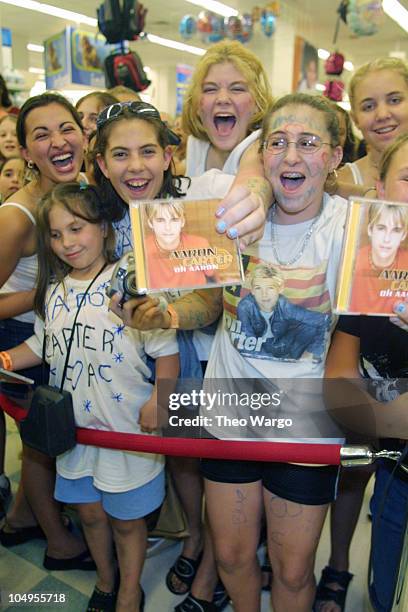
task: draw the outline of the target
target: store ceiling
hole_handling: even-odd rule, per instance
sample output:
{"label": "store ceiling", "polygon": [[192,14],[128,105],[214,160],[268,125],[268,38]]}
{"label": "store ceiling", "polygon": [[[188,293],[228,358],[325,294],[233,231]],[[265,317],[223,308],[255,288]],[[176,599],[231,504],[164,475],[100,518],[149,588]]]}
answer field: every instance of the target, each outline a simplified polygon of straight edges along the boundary
{"label": "store ceiling", "polygon": [[[292,23],[296,23],[297,32],[316,46],[331,50],[339,0],[285,0],[281,2],[283,10]],[[379,33],[372,37],[355,38],[342,22],[336,47],[357,65],[381,55],[387,55],[391,51],[403,51],[408,55],[408,34],[390,19],[386,15]],[[61,31],[66,25],[62,19],[0,3],[0,25],[11,29],[14,36],[24,39],[28,42],[41,43],[48,37]],[[145,30],[157,35],[182,41],[178,29],[181,18],[187,14],[197,15],[201,9],[183,0],[145,0],[144,4],[148,11]],[[168,49],[146,42],[138,41],[135,48],[140,54],[145,64],[160,65],[175,64],[179,62],[195,64],[198,58],[190,54]],[[50,0],[50,4],[73,11],[95,17],[100,0]],[[256,2],[245,0],[225,0],[226,3],[242,12],[248,12],[255,6],[263,6],[267,4],[267,0]],[[254,51],[266,45],[270,44],[270,40],[263,35],[258,27],[252,41],[247,45]],[[30,57],[30,65],[41,65],[41,55],[32,53]],[[188,43],[205,48],[206,46],[196,34]],[[408,0],[399,0],[404,7],[408,9]]]}

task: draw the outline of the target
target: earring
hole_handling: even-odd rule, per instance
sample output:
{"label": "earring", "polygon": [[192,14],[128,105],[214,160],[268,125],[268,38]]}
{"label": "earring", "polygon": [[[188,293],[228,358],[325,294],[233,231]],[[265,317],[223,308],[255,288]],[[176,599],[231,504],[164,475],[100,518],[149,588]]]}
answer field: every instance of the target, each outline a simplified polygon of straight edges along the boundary
{"label": "earring", "polygon": [[31,171],[34,167],[34,164],[32,160],[30,160],[27,162],[27,166]]}

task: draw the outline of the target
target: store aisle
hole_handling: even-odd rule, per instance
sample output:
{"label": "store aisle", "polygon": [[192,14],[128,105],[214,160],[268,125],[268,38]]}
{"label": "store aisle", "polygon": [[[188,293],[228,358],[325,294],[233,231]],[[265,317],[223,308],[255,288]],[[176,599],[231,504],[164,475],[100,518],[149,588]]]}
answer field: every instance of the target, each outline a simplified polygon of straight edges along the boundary
{"label": "store aisle", "polygon": [[[41,606],[32,604],[29,609],[42,610],[49,612],[79,612],[86,609],[86,605],[95,583],[95,572],[70,571],[66,572],[48,572],[42,568],[42,560],[45,546],[43,541],[37,540],[7,550],[0,546],[0,578],[1,600],[0,609],[8,612],[21,610],[21,606],[10,605],[7,593],[57,593],[65,595],[66,604]],[[176,604],[180,602],[182,598],[172,595],[165,586],[164,579],[166,572],[178,554],[180,545],[176,543],[171,545],[146,561],[142,582],[147,597],[145,612],[171,612]],[[369,494],[367,494],[351,552],[352,563],[350,571],[355,574],[349,590],[347,612],[368,612],[369,608],[366,599],[366,582],[370,535],[370,524],[367,518]],[[9,418],[8,425],[6,472],[10,477],[15,490],[19,477],[19,463],[20,440],[14,424]],[[326,523],[318,551],[315,575],[320,576],[321,569],[327,562],[329,546],[328,523]],[[262,593],[262,612],[270,610],[268,593]],[[230,605],[226,610],[232,612]]]}

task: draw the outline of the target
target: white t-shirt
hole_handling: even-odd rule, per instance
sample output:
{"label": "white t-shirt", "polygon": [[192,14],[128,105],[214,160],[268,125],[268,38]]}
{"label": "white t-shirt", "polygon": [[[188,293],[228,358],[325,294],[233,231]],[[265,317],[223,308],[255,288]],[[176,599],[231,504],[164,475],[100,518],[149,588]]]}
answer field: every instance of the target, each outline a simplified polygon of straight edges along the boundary
{"label": "white t-shirt", "polygon": [[[331,197],[325,194],[322,211],[317,221],[312,235],[300,258],[293,265],[281,265],[275,259],[272,248],[271,215],[266,225],[263,238],[248,248],[243,255],[243,264],[248,279],[247,285],[223,288],[224,313],[214,340],[203,386],[206,392],[213,393],[219,389],[217,379],[231,380],[231,390],[225,381],[221,386],[226,392],[235,390],[236,380],[241,378],[263,379],[270,392],[281,392],[281,416],[292,416],[294,424],[289,434],[298,431],[296,442],[302,440],[320,442],[338,442],[338,439],[319,437],[322,430],[319,421],[315,427],[307,427],[307,435],[303,435],[303,416],[299,432],[295,427],[296,415],[301,415],[307,403],[318,401],[320,384],[316,381],[310,383],[307,379],[323,378],[325,359],[336,320],[331,311],[331,306],[334,296],[347,208],[346,201],[337,196]],[[284,279],[284,286],[272,316],[268,322],[263,316],[254,296],[251,292],[250,275],[255,266],[264,263],[271,263]],[[301,248],[305,235],[313,221],[291,225],[274,225],[279,259],[283,261],[290,260]],[[217,437],[238,437],[231,427],[218,427],[218,421],[214,420],[209,432]],[[211,412],[202,411],[212,417],[223,412],[224,408],[217,404]],[[247,406],[237,410],[239,414],[249,415],[250,410]],[[320,403],[316,408],[317,412],[322,410]]]}
{"label": "white t-shirt", "polygon": [[[183,198],[195,199],[218,198],[223,198],[228,192],[233,182],[235,177],[225,173],[217,169],[213,169],[204,173],[200,176],[192,177],[189,185],[188,179],[183,180],[181,188],[182,192],[187,194]],[[124,217],[119,221],[113,224],[116,236],[116,256],[121,257],[133,248],[133,240],[129,212],[128,208]],[[213,338],[213,336],[197,330],[193,333],[193,341],[197,352],[198,358],[202,361],[207,361]],[[166,292],[165,296],[168,302],[174,301],[183,294],[179,290],[178,291]],[[214,217],[214,224],[217,222]]]}
{"label": "white t-shirt", "polygon": [[[80,427],[119,432],[140,433],[140,428],[137,422],[141,408],[151,396],[153,387],[148,380],[151,373],[146,364],[146,355],[156,358],[177,353],[178,349],[174,330],[156,330],[149,332],[141,332],[124,326],[123,322],[108,309],[109,298],[105,295],[105,288],[111,277],[113,266],[109,266],[96,280],[79,312],[64,388],[72,393],[76,424]],[[120,492],[139,487],[153,479],[163,468],[163,456],[136,452],[127,452],[77,444],[73,449],[57,457],[57,473],[71,480],[91,475],[96,486],[105,491]],[[44,325],[46,336],[46,359],[50,366],[50,385],[60,385],[73,322],[81,299],[90,282],[74,280],[68,276],[63,284],[52,284],[47,293],[45,323],[37,316],[35,324],[35,335],[26,342],[38,356],[42,355]]]}
{"label": "white t-shirt", "polygon": [[[186,163],[186,175],[192,177],[201,176],[206,170],[207,158],[210,146],[209,142],[201,140],[195,137],[190,135],[187,140]],[[260,137],[261,131],[259,129],[253,132],[237,145],[230,153],[222,169],[225,174],[236,174],[240,163],[241,157],[248,147]]]}

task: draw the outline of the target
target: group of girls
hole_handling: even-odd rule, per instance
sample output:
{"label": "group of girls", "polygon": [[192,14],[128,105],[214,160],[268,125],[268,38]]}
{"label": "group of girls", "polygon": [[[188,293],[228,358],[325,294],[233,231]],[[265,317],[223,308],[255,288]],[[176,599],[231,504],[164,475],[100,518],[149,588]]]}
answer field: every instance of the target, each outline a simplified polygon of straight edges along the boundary
{"label": "group of girls", "polygon": [[[36,178],[14,195],[8,206],[0,208],[0,248],[6,264],[0,283],[9,282],[0,299],[1,315],[9,336],[2,339],[2,363],[11,369],[31,368],[41,362],[44,333],[52,383],[60,383],[66,357],[64,330],[71,329],[76,316],[88,331],[71,356],[71,373],[63,386],[73,394],[76,420],[87,427],[138,432],[155,430],[156,387],[146,381],[151,377],[146,355],[156,358],[156,377],[175,378],[180,364],[183,370],[183,342],[192,341],[198,361],[209,361],[204,386],[211,392],[215,378],[254,378],[266,381],[322,377],[335,319],[331,313],[346,209],[344,200],[324,193],[325,181],[342,159],[336,112],[322,99],[301,94],[286,96],[269,108],[269,90],[260,81],[264,72],[247,70],[239,50],[223,43],[211,49],[187,101],[197,130],[191,143],[192,158],[197,160],[197,179],[174,178],[171,171],[171,134],[154,107],[143,103],[113,103],[99,114],[94,150],[98,188],[73,183],[79,175],[85,145],[80,117],[67,101],[52,93],[32,98],[22,108],[16,129],[25,159],[36,169]],[[250,293],[249,287],[201,290],[176,298],[164,312],[153,298],[129,301],[122,308],[116,299],[109,310],[104,287],[111,274],[113,260],[131,247],[128,206],[130,200],[163,197],[224,197],[235,179],[234,188],[220,206],[218,229],[240,239],[247,276],[260,266],[273,267],[284,280],[284,289],[304,312],[318,314],[326,321],[318,351],[305,350],[298,359],[281,352],[246,351],[231,331],[239,326],[239,305]],[[57,503],[52,501],[55,478],[53,462],[31,449],[23,448],[22,486],[0,535],[2,543],[23,541],[34,534],[48,539],[44,565],[50,569],[89,568],[94,560],[99,574],[88,610],[142,610],[145,604],[140,582],[146,544],[146,519],[160,506],[164,494],[163,463],[159,457],[78,446],[58,459],[55,496],[59,501],[77,504],[89,548],[66,528]],[[275,610],[311,610],[315,595],[314,558],[328,506],[336,497],[338,469],[331,466],[311,466],[238,461],[204,460],[200,466],[205,482],[206,505],[218,571],[236,611],[259,610],[261,577],[256,555],[263,516],[267,524],[267,544],[273,574],[272,603]],[[183,500],[190,509],[192,536],[166,582],[175,593],[191,586],[200,555],[201,537],[197,512],[202,497],[196,462],[191,463],[183,476],[195,484],[196,498]],[[364,136],[393,141],[405,128],[394,108],[406,101],[408,81],[405,75],[394,92],[387,119],[373,119]],[[211,539],[207,533],[207,572],[178,610],[220,610],[212,599],[217,576],[212,561]],[[382,601],[378,583],[383,568],[375,566],[372,593],[379,611],[390,609]],[[209,353],[208,335],[197,331],[220,316],[225,311]],[[237,149],[262,119],[262,127],[246,157]],[[400,155],[397,151],[385,171],[396,186],[404,180],[394,166]],[[38,228],[39,284],[34,291],[35,224]],[[33,309],[38,313],[34,330],[33,319],[22,321],[17,317]],[[269,302],[277,301],[276,288],[266,282]],[[274,199],[261,240],[265,209],[270,203]],[[292,411],[300,416],[304,406],[293,401]],[[366,70],[366,80],[378,81],[378,74]],[[390,187],[385,197],[404,196]],[[359,355],[359,344],[352,338],[353,355]],[[233,170],[224,166],[236,154]],[[392,322],[388,324],[400,334],[407,333]],[[235,173],[241,159],[237,180],[224,172]],[[113,541],[117,552],[118,573],[113,554]],[[178,327],[178,344],[170,328]],[[213,430],[211,434],[222,438],[225,432]],[[114,247],[110,221],[117,235]],[[195,332],[183,338],[181,329]],[[401,72],[389,69],[397,80]]]}

